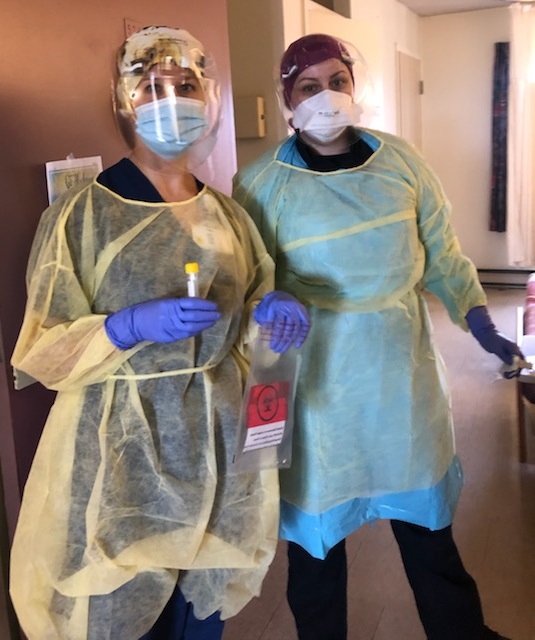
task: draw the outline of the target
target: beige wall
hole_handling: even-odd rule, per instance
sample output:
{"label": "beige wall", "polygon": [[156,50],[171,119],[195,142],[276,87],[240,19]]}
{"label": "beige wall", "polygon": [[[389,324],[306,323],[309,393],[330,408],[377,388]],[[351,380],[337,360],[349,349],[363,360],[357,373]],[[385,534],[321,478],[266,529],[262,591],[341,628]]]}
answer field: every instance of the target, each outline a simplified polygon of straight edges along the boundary
{"label": "beige wall", "polygon": [[421,59],[421,19],[396,0],[351,0],[352,12],[352,17],[355,21],[372,25],[377,32],[380,40],[379,48],[380,54],[381,75],[380,82],[376,82],[376,89],[379,101],[382,105],[383,130],[393,133],[398,133],[398,87],[397,54],[399,49],[417,59]]}
{"label": "beige wall", "polygon": [[510,40],[510,28],[508,8],[452,14],[423,19],[423,74],[425,85],[423,104],[423,144],[424,154],[440,177],[453,207],[453,221],[464,251],[479,268],[508,268],[506,249],[506,233],[488,232],[491,178],[492,78],[495,42]]}
{"label": "beige wall", "polygon": [[232,79],[234,95],[236,98],[254,96],[263,97],[265,101],[266,125],[266,137],[237,140],[238,163],[241,167],[256,158],[266,149],[285,135],[285,126],[281,119],[276,96],[274,78],[275,61],[281,56],[284,49],[284,41],[282,7],[278,0],[228,0],[228,9],[230,52],[232,67]]}

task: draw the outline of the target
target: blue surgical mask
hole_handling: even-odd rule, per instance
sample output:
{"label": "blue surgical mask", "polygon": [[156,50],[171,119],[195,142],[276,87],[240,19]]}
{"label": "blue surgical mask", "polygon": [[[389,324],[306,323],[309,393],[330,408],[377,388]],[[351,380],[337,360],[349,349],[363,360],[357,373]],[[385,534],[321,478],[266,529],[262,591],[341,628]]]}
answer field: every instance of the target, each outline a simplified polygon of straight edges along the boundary
{"label": "blue surgical mask", "polygon": [[158,100],[136,107],[136,131],[148,148],[161,157],[168,160],[175,159],[181,154],[207,130],[208,126],[205,115],[205,102],[189,98],[177,97]]}

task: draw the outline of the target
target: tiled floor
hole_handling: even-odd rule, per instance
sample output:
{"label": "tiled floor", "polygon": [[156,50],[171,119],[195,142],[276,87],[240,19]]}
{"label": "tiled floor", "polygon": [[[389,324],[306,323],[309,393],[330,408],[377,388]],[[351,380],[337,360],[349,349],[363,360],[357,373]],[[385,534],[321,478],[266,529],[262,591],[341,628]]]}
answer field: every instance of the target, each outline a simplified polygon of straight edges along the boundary
{"label": "tiled floor", "polygon": [[[535,465],[520,465],[517,456],[515,383],[499,378],[497,357],[483,351],[472,337],[451,324],[443,307],[435,299],[429,299],[436,337],[447,365],[452,392],[458,451],[465,471],[465,485],[454,525],[454,532],[465,564],[478,583],[488,624],[514,640],[535,640]],[[425,640],[388,522],[380,522],[374,528],[366,527],[352,535],[348,541],[349,571],[349,640]],[[284,543],[280,543],[276,558],[265,581],[261,595],[226,625],[224,640],[293,640],[297,638],[292,617],[285,599],[286,564]],[[515,307],[522,304],[522,291],[490,289],[488,293],[490,310],[498,329],[515,337]]]}

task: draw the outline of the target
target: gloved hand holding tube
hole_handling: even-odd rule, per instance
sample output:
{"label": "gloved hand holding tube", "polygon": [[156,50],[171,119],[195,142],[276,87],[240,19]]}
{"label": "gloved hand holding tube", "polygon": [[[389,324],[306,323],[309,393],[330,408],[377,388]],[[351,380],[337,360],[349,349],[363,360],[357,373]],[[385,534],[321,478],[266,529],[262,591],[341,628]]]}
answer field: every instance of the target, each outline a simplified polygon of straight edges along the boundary
{"label": "gloved hand holding tube", "polygon": [[291,295],[282,291],[271,291],[261,300],[254,312],[254,318],[260,325],[271,330],[270,348],[277,353],[285,353],[292,345],[297,348],[301,347],[305,340],[310,329],[310,320],[307,308]]}
{"label": "gloved hand holding tube", "polygon": [[486,306],[479,306],[471,309],[465,317],[469,328],[472,334],[485,350],[496,355],[507,365],[513,365],[516,356],[519,363],[519,367],[508,371],[504,376],[508,378],[515,377],[519,375],[525,359],[517,344],[498,332],[489,314]]}
{"label": "gloved hand holding tube", "polygon": [[192,337],[213,326],[221,316],[216,303],[202,298],[194,297],[174,298],[152,300],[125,308],[108,316],[105,321],[105,328],[110,341],[118,348],[124,350],[132,347],[142,341],[149,341],[161,343],[168,343]]}

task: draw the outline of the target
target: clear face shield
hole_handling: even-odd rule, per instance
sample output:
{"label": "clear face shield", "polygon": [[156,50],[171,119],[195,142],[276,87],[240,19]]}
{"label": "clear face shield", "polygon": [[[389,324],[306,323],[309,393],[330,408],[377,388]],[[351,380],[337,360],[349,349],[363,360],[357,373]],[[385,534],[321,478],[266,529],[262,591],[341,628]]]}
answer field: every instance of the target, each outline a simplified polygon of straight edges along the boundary
{"label": "clear face shield", "polygon": [[288,47],[276,72],[275,81],[279,106],[289,127],[297,129],[294,119],[305,128],[307,125],[321,129],[321,115],[330,121],[325,127],[362,127],[370,126],[375,113],[375,103],[373,86],[367,63],[362,55],[353,44],[322,34],[313,34],[301,38]]}
{"label": "clear face shield", "polygon": [[120,50],[118,57],[119,76],[116,88],[116,116],[121,131],[130,147],[135,151],[142,146],[152,153],[142,153],[146,162],[152,161],[160,168],[191,170],[206,160],[215,144],[220,115],[220,95],[215,66],[205,54],[201,43],[184,30],[161,27],[147,27],[129,38]]}

